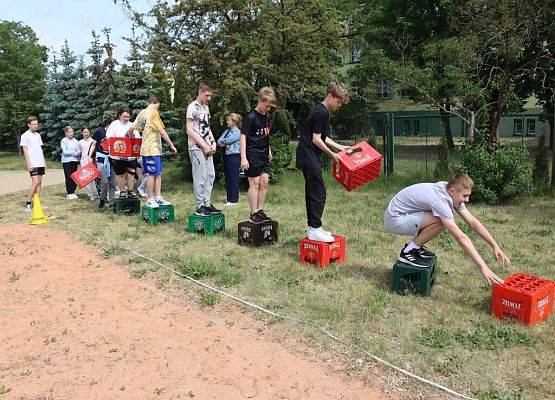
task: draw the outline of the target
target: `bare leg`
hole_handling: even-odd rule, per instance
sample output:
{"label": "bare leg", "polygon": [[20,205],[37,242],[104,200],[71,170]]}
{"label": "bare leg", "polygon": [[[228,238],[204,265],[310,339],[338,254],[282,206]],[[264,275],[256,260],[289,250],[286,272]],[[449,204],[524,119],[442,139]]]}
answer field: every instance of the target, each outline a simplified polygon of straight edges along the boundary
{"label": "bare leg", "polygon": [[125,177],[127,189],[129,191],[133,191],[134,187],[134,175],[127,172],[126,171]]}
{"label": "bare leg", "polygon": [[121,175],[117,175],[116,178],[117,186],[120,191],[121,191],[125,190],[126,186],[125,178],[125,174]]}
{"label": "bare leg", "polygon": [[155,179],[156,177],[152,175],[148,175],[147,177],[147,181],[146,186],[148,199],[150,199],[154,198],[154,191]]}
{"label": "bare leg", "polygon": [[265,200],[269,186],[269,175],[264,173],[260,175],[259,186],[257,198],[257,211],[262,209],[264,208]]}
{"label": "bare leg", "polygon": [[40,192],[41,176],[36,175],[38,176],[33,176],[31,177],[32,181],[30,188],[28,189],[27,196],[27,202],[31,202],[32,199],[34,194],[37,193],[37,194]]}
{"label": "bare leg", "polygon": [[249,182],[249,189],[247,194],[248,202],[250,207],[251,213],[257,212],[260,208],[257,208],[258,202],[259,184],[260,180],[260,176],[258,177],[248,178]]}
{"label": "bare leg", "polygon": [[420,230],[416,237],[413,240],[414,243],[419,246],[423,246],[424,245],[438,235],[444,228],[444,226],[440,219],[431,213],[426,211],[423,218],[422,222],[420,226]]}
{"label": "bare leg", "polygon": [[[154,196],[156,197],[160,197],[161,195],[161,188],[162,176],[160,175],[154,177]],[[150,179],[150,176],[149,177]]]}

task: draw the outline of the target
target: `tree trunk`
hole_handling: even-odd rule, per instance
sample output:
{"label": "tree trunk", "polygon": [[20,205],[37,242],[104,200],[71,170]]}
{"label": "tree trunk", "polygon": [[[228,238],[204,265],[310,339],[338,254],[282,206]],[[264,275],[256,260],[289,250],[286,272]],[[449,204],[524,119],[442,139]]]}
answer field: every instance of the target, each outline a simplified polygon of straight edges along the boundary
{"label": "tree trunk", "polygon": [[509,65],[511,57],[509,55],[506,60],[504,72],[504,78],[503,87],[501,92],[497,100],[495,107],[494,115],[491,121],[491,125],[490,134],[488,138],[488,148],[490,152],[496,147],[499,141],[498,133],[498,129],[501,116],[503,110],[507,103],[509,97],[510,89],[510,81],[511,75]]}
{"label": "tree trunk", "polygon": [[468,140],[469,144],[473,144],[475,140],[475,113],[472,111],[470,114],[470,123],[468,136]]}
{"label": "tree trunk", "polygon": [[13,134],[15,141],[15,149],[18,153],[20,151],[20,147],[19,145],[21,136],[21,132],[19,127],[16,125],[13,129]]}
{"label": "tree trunk", "polygon": [[447,104],[445,107],[447,109],[440,108],[441,119],[444,131],[444,133],[449,150],[454,150],[454,144],[450,123],[450,114],[445,110],[450,110],[451,106]]}

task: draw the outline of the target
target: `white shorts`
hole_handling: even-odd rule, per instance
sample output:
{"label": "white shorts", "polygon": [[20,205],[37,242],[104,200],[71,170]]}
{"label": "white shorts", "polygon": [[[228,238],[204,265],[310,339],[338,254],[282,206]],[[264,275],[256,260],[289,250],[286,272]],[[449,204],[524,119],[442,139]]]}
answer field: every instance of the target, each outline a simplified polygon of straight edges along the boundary
{"label": "white shorts", "polygon": [[424,212],[422,211],[395,216],[391,215],[386,209],[384,216],[384,226],[387,231],[393,234],[407,236],[416,236],[418,233],[424,216]]}

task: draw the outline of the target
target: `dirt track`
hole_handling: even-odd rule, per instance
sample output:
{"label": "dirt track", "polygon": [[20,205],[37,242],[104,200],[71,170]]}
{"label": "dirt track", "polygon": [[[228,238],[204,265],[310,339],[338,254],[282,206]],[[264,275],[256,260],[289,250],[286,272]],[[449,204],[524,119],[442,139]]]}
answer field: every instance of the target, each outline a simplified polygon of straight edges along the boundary
{"label": "dirt track", "polygon": [[159,290],[147,281],[134,279],[112,262],[98,257],[96,251],[52,225],[39,227],[21,225],[0,227],[0,344],[0,383],[10,390],[2,399],[187,399],[381,399],[390,398],[361,382],[347,377],[303,356],[291,353],[274,340],[262,323],[231,304],[224,303],[213,310],[203,311],[189,307]]}
{"label": "dirt track", "polygon": [[[9,171],[7,172],[0,172],[0,196],[5,194],[27,190],[31,184],[31,180],[28,171],[19,171],[15,172]],[[65,182],[64,174],[62,169],[48,169],[43,177],[43,181],[42,186],[47,186],[60,184]]]}

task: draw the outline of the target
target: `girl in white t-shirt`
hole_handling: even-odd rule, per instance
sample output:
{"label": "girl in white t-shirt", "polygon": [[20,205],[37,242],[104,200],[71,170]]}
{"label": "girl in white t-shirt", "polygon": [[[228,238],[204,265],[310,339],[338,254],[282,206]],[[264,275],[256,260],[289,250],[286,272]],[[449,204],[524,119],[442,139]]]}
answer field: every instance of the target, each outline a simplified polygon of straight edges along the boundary
{"label": "girl in white t-shirt", "polygon": [[[115,173],[118,187],[120,191],[120,197],[139,197],[134,191],[135,172],[137,163],[135,157],[126,158],[110,156],[112,166]],[[130,121],[131,113],[130,108],[120,108],[117,115],[117,119],[112,122],[107,129],[106,134],[106,138],[117,137],[126,137],[129,130],[132,125]],[[134,130],[134,137],[140,137],[138,132]]]}
{"label": "girl in white t-shirt", "polygon": [[[96,145],[96,141],[92,139],[90,131],[87,126],[83,126],[81,129],[83,137],[79,142],[79,144],[81,151],[80,165],[84,166],[88,164],[93,161],[93,156],[95,152]],[[85,186],[84,188],[90,201],[95,201],[95,194],[96,187],[94,181]]]}

